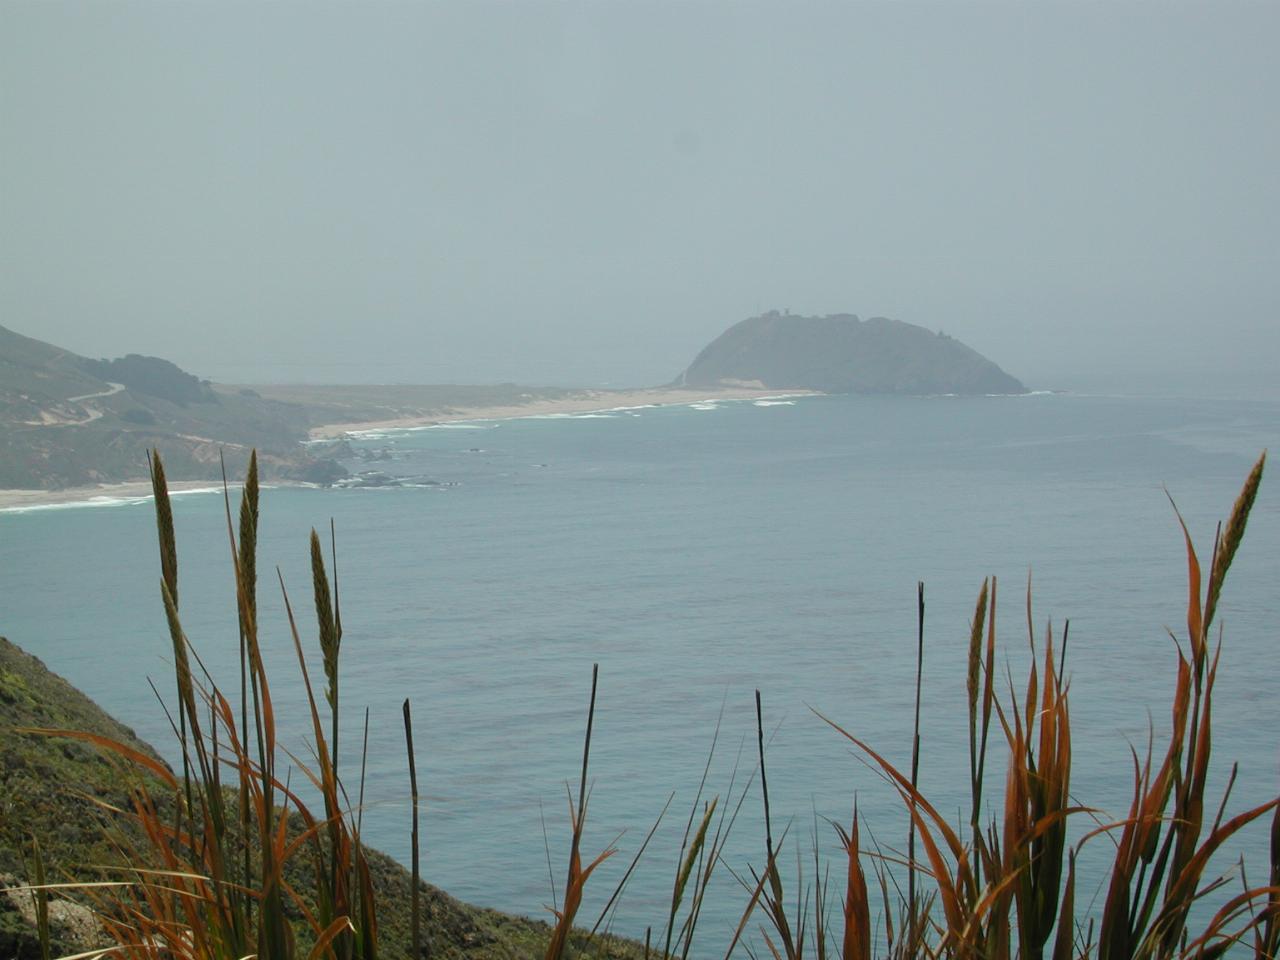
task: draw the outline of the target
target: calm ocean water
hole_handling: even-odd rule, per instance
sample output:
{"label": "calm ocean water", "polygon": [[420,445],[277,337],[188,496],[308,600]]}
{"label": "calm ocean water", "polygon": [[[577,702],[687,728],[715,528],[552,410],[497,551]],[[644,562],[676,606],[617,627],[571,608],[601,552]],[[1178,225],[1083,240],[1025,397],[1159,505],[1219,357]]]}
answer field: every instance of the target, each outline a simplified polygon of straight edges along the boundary
{"label": "calm ocean water", "polygon": [[[564,784],[577,779],[592,662],[601,664],[587,850],[616,841],[622,853],[601,871],[581,916],[592,919],[672,790],[676,801],[624,898],[614,927],[631,936],[662,926],[681,833],[721,710],[724,714],[707,794],[725,794],[741,748],[734,802],[754,766],[754,689],[763,691],[775,831],[808,850],[815,826],[824,849],[835,847],[826,816],[846,822],[855,796],[868,825],[885,845],[902,844],[905,819],[893,794],[813,712],[818,709],[906,765],[910,754],[917,579],[927,584],[922,783],[941,810],[959,811],[967,793],[964,663],[968,624],[983,575],[998,575],[1001,655],[1020,684],[1026,664],[1025,582],[1033,576],[1036,634],[1071,619],[1069,653],[1076,760],[1073,785],[1081,801],[1122,814],[1132,747],[1165,730],[1175,656],[1166,628],[1185,634],[1185,558],[1165,484],[1205,553],[1260,449],[1280,450],[1280,403],[1036,395],[1016,399],[808,397],[789,402],[734,402],[471,424],[365,437],[359,445],[391,456],[376,468],[435,482],[421,487],[346,490],[276,489],[264,491],[260,558],[262,635],[293,752],[306,754],[300,689],[273,568],[277,565],[311,636],[307,533],[336,521],[341,581],[347,778],[354,784],[363,707],[370,708],[366,838],[407,860],[409,816],[400,701],[412,697],[424,800],[424,876],[465,900],[537,916],[552,899],[542,823],[545,817],[556,885],[562,888],[568,824]],[[0,513],[0,629],[171,755],[167,725],[144,680],[171,689],[150,503]],[[1220,773],[1241,762],[1232,809],[1270,798],[1280,787],[1280,477],[1267,477],[1220,608],[1225,637],[1216,706],[1215,757]],[[185,627],[212,671],[231,686],[236,676],[236,620],[221,497],[196,494],[175,499]],[[752,785],[725,858],[739,872],[764,861],[759,793]],[[699,938],[708,955],[722,949],[747,897],[727,877],[723,895],[705,908]],[[1243,841],[1257,879],[1263,874],[1265,831]],[[1086,904],[1103,877],[1088,873],[1079,896]],[[997,764],[988,790],[1003,787]]]}

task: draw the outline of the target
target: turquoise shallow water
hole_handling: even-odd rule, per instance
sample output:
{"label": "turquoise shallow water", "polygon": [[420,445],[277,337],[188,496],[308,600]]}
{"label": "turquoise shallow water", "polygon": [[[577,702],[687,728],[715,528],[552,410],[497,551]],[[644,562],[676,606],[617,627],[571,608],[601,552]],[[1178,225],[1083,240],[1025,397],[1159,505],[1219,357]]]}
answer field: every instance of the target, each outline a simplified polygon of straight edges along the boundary
{"label": "turquoise shallow water", "polygon": [[[819,709],[905,764],[910,756],[916,580],[926,581],[927,611],[922,782],[941,810],[958,810],[968,793],[963,664],[973,602],[984,574],[1000,577],[999,640],[1015,679],[1026,671],[1026,576],[1033,575],[1036,632],[1069,619],[1077,794],[1118,814],[1124,809],[1129,753],[1164,728],[1174,660],[1166,625],[1183,634],[1185,559],[1164,483],[1205,551],[1259,450],[1280,448],[1280,403],[1047,396],[1015,398],[815,398],[617,411],[605,416],[521,419],[364,437],[359,446],[389,456],[370,467],[434,481],[430,486],[373,490],[267,489],[262,497],[262,629],[282,715],[300,720],[300,692],[273,568],[278,564],[308,634],[315,635],[308,593],[307,532],[336,521],[343,603],[345,739],[351,780],[364,706],[371,710],[365,834],[372,843],[407,859],[408,811],[400,701],[413,698],[425,807],[425,876],[466,900],[536,915],[552,899],[541,822],[546,819],[557,885],[562,884],[567,828],[565,781],[576,782],[592,662],[601,667],[588,849],[616,841],[623,854],[601,871],[596,893],[610,889],[671,792],[677,799],[620,907],[615,927],[634,936],[662,923],[679,840],[721,708],[724,722],[707,789],[724,794],[740,747],[746,747],[733,798],[753,767],[754,689],[763,690],[775,829],[808,848],[816,816],[822,845],[834,848],[824,816],[845,820],[854,800],[884,844],[904,834],[898,801],[813,712]],[[141,675],[170,688],[150,503],[0,514],[0,629],[163,748],[168,728]],[[1225,632],[1215,736],[1217,765],[1242,762],[1232,807],[1267,799],[1280,789],[1280,594],[1280,480],[1265,483],[1220,609]],[[194,494],[176,499],[184,622],[210,669],[231,684],[237,672],[234,609],[221,498]],[[763,861],[758,792],[750,792],[725,858],[736,871]],[[725,893],[705,908],[700,936],[709,956],[722,947],[746,897],[726,879]],[[1242,844],[1261,875],[1266,837],[1256,830]],[[305,752],[305,729],[291,723],[282,738]]]}

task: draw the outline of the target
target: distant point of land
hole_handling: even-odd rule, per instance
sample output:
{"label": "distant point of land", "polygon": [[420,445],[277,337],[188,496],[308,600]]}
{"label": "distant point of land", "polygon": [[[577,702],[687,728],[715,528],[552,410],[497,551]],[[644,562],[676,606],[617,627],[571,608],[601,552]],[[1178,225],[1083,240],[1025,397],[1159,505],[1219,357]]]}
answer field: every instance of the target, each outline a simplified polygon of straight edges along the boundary
{"label": "distant point of land", "polygon": [[875,316],[864,321],[849,313],[810,318],[773,311],[736,323],[703,349],[674,385],[698,388],[751,385],[771,389],[805,389],[831,393],[945,395],[1026,394],[1027,387],[978,352],[945,334],[900,321]]}

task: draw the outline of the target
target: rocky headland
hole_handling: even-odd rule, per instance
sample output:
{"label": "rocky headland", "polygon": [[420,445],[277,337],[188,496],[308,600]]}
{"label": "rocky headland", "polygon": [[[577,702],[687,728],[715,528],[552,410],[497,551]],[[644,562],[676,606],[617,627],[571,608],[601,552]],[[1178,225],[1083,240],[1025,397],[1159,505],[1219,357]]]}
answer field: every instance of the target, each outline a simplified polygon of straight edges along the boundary
{"label": "rocky headland", "polygon": [[945,334],[900,321],[875,316],[864,321],[849,313],[810,318],[773,311],[737,323],[705,347],[674,383],[681,386],[703,388],[750,385],[779,390],[804,389],[833,393],[932,395],[945,394],[975,395],[1027,393],[1025,385],[978,352]]}

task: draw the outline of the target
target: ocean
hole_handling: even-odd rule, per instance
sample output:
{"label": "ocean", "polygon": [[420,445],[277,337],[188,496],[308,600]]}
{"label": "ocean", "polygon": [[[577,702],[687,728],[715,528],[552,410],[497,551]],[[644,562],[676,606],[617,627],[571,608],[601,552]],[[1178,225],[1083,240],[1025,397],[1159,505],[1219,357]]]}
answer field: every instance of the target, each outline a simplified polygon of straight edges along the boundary
{"label": "ocean", "polygon": [[[423,877],[466,901],[541,917],[563,887],[569,831],[566,783],[576,792],[593,663],[600,671],[585,852],[615,844],[620,852],[596,874],[579,918],[592,923],[670,795],[675,799],[621,899],[612,928],[632,937],[664,925],[681,838],[719,724],[703,797],[738,813],[715,894],[704,907],[695,955],[722,955],[749,896],[729,875],[764,863],[761,799],[755,771],[755,690],[761,690],[774,835],[784,834],[789,891],[795,891],[796,850],[810,881],[813,838],[825,856],[838,853],[832,821],[847,824],[855,799],[865,826],[885,849],[903,846],[906,818],[896,794],[822,717],[829,717],[907,768],[914,706],[917,581],[926,585],[921,787],[957,823],[968,797],[965,655],[975,600],[984,577],[998,577],[997,656],[1002,683],[1024,684],[1028,660],[1027,581],[1037,650],[1070,627],[1066,659],[1075,739],[1074,793],[1102,817],[1125,814],[1132,759],[1168,731],[1176,636],[1185,636],[1186,562],[1172,496],[1207,562],[1214,533],[1262,448],[1280,449],[1280,402],[1045,395],[976,398],[809,397],[719,402],[448,425],[359,436],[360,468],[411,479],[409,485],[358,489],[264,489],[259,553],[261,630],[286,746],[307,756],[302,693],[275,572],[278,565],[318,670],[308,564],[308,532],[336,528],[343,626],[343,757],[349,790],[357,780],[364,708],[370,710],[364,838],[407,863],[410,811],[400,703],[412,700],[423,807]],[[173,757],[172,735],[145,677],[171,698],[172,681],[150,502],[0,512],[0,630]],[[1280,791],[1280,479],[1266,477],[1221,603],[1222,655],[1215,706],[1214,804],[1234,760],[1241,766],[1229,809],[1265,801]],[[237,686],[236,616],[222,497],[197,493],[174,498],[184,626],[208,667],[229,688]],[[1107,837],[1084,845],[1078,901],[1101,900]],[[1243,851],[1256,881],[1265,876],[1266,829],[1250,830],[1219,864],[1226,870]],[[988,795],[1003,793],[1000,761],[988,766]]]}

